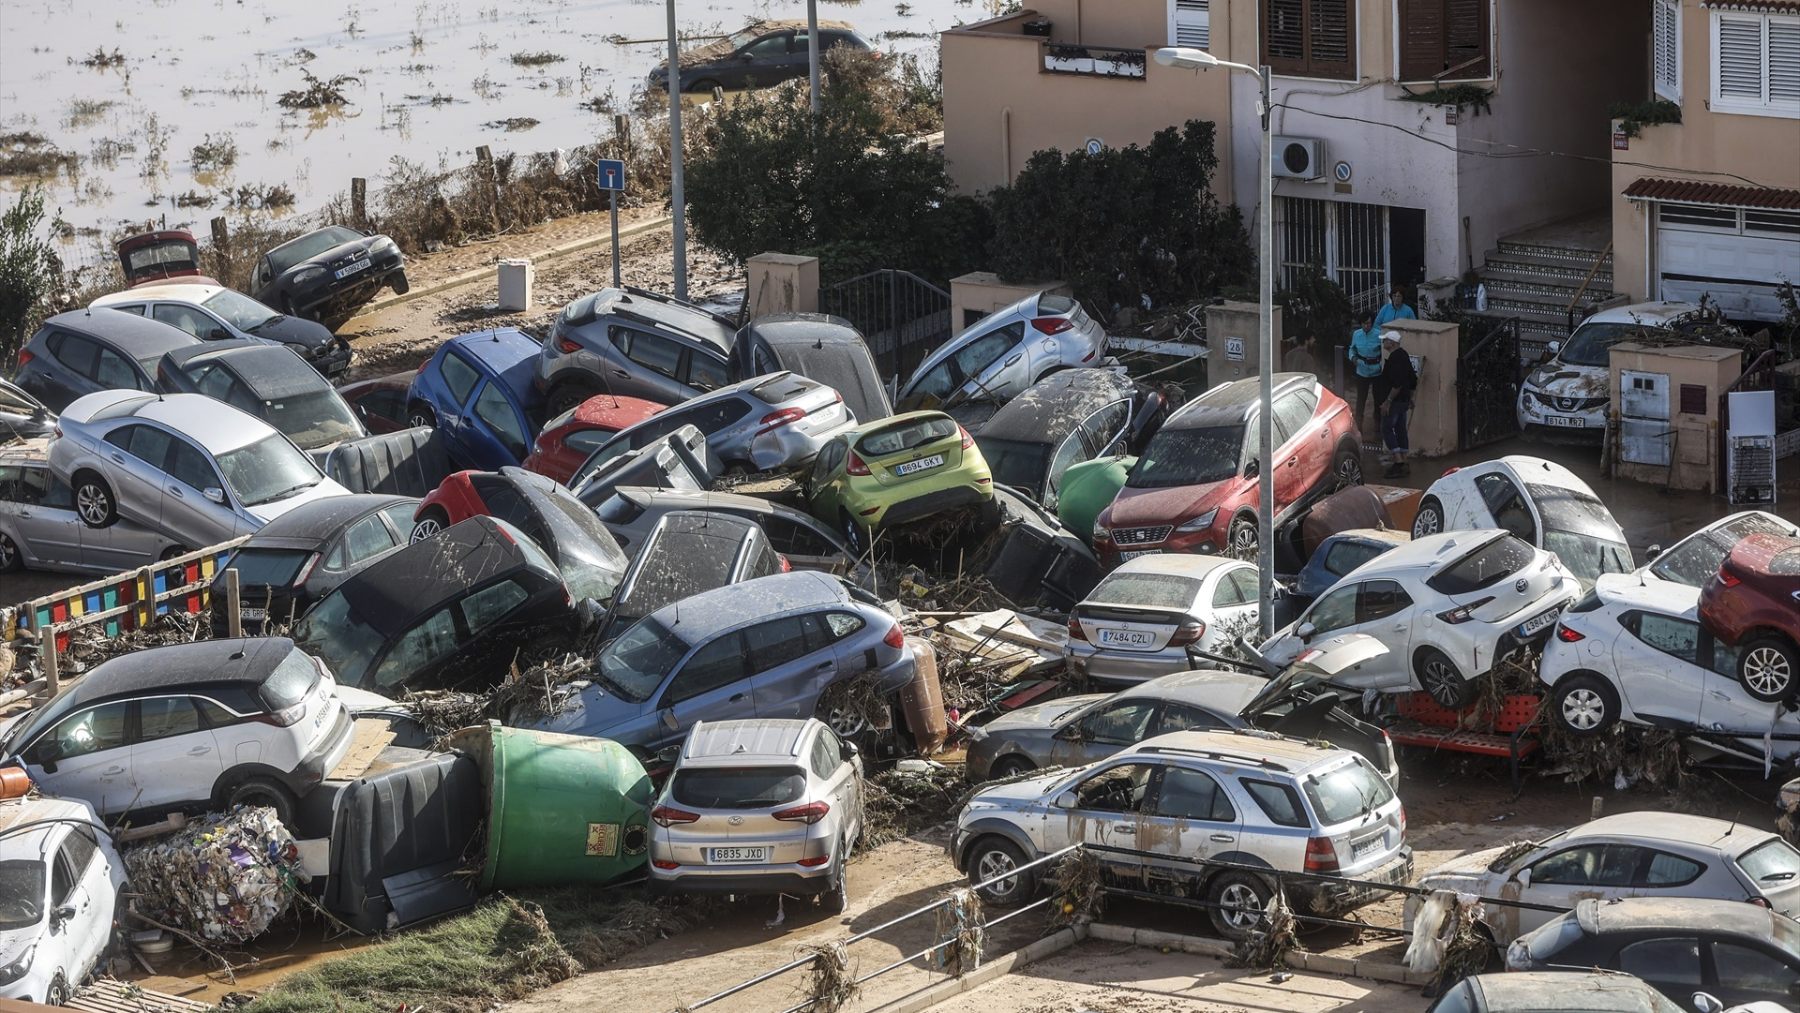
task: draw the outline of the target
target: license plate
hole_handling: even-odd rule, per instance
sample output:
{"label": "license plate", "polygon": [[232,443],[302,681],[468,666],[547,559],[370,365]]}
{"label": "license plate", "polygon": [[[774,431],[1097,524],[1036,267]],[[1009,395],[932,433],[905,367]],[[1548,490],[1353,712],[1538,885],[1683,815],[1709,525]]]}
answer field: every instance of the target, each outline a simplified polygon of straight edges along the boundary
{"label": "license plate", "polygon": [[1149,647],[1154,645],[1154,635],[1145,631],[1102,629],[1099,633],[1099,642],[1103,645],[1142,647]]}
{"label": "license plate", "polygon": [[898,476],[903,476],[931,469],[942,465],[945,460],[944,455],[939,454],[898,465],[893,469],[893,473]]}
{"label": "license plate", "polygon": [[1122,562],[1141,557],[1151,555],[1160,554],[1160,550],[1156,549],[1146,549],[1142,550],[1123,551],[1119,554]]}
{"label": "license plate", "polygon": [[1520,634],[1529,636],[1544,630],[1556,622],[1562,609],[1558,607],[1527,620],[1520,627]]}
{"label": "license plate", "polygon": [[1545,415],[1546,424],[1554,427],[1585,428],[1585,418],[1556,415]]}
{"label": "license plate", "polygon": [[769,851],[767,847],[752,847],[732,848],[711,848],[709,860],[711,864],[743,864],[767,862]]}
{"label": "license plate", "polygon": [[370,267],[372,262],[368,259],[350,264],[343,268],[339,269],[335,272],[335,277],[341,279]]}

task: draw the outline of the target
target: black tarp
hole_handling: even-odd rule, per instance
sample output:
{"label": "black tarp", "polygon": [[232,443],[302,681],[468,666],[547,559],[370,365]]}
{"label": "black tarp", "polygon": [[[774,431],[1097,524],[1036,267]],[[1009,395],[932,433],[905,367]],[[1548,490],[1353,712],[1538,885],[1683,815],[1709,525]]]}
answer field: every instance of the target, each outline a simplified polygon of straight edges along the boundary
{"label": "black tarp", "polygon": [[372,934],[471,906],[475,900],[475,877],[458,872],[479,860],[478,834],[486,810],[482,775],[475,761],[460,753],[433,753],[352,782],[340,791],[331,830],[331,871],[321,901],[328,910],[359,931]]}

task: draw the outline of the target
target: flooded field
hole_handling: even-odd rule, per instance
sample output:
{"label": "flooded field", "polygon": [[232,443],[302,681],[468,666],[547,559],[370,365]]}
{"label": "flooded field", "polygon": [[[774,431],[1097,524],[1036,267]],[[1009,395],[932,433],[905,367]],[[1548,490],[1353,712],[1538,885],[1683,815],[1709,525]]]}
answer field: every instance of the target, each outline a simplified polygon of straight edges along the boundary
{"label": "flooded field", "polygon": [[[662,57],[666,13],[661,0],[419,0],[413,3],[365,4],[349,0],[5,0],[0,18],[0,200],[37,178],[70,228],[71,262],[97,255],[100,240],[130,223],[194,224],[221,214],[305,214],[362,175],[377,189],[399,159],[430,172],[468,164],[481,144],[503,152],[541,152],[593,141],[611,131],[612,113],[630,111],[633,92]],[[849,21],[881,51],[935,58],[937,31],[986,16],[988,0],[824,0],[819,17]],[[805,18],[804,3],[761,0],[676,0],[680,33],[689,39],[735,31],[752,18]],[[282,95],[315,87],[335,87],[345,104],[311,109],[285,109]]]}

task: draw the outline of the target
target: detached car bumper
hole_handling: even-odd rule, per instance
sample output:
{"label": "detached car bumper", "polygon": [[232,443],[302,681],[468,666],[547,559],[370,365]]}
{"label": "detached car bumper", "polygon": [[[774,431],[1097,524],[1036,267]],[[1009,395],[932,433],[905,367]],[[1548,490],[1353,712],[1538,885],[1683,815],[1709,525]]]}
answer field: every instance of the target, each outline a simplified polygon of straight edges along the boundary
{"label": "detached car bumper", "polygon": [[337,715],[328,734],[323,737],[313,751],[301,759],[300,763],[285,778],[287,785],[297,797],[305,795],[322,782],[325,776],[339,764],[350,749],[354,735],[354,720],[347,706],[340,702]]}

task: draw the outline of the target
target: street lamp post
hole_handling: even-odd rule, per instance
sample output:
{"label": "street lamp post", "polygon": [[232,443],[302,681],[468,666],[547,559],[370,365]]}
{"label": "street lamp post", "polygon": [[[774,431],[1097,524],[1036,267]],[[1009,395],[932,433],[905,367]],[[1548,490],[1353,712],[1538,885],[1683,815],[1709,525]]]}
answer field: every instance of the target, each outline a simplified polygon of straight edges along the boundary
{"label": "street lamp post", "polygon": [[666,0],[668,40],[668,78],[671,170],[672,243],[673,251],[673,288],[676,299],[687,300],[687,282],[683,148],[681,124],[681,79],[675,7],[675,0]]}
{"label": "street lamp post", "polygon": [[807,0],[808,35],[809,43],[808,52],[810,109],[815,116],[820,113],[822,108],[820,70],[820,45],[817,12],[817,0]]}
{"label": "street lamp post", "polygon": [[1260,204],[1259,390],[1260,441],[1258,463],[1259,507],[1258,534],[1259,608],[1261,635],[1265,639],[1272,635],[1274,620],[1273,524],[1274,518],[1274,430],[1272,406],[1274,347],[1272,321],[1273,272],[1272,191],[1272,117],[1269,67],[1220,60],[1208,51],[1186,47],[1162,47],[1153,55],[1158,64],[1174,68],[1203,69],[1220,67],[1256,75],[1260,84],[1259,109],[1261,130]]}

